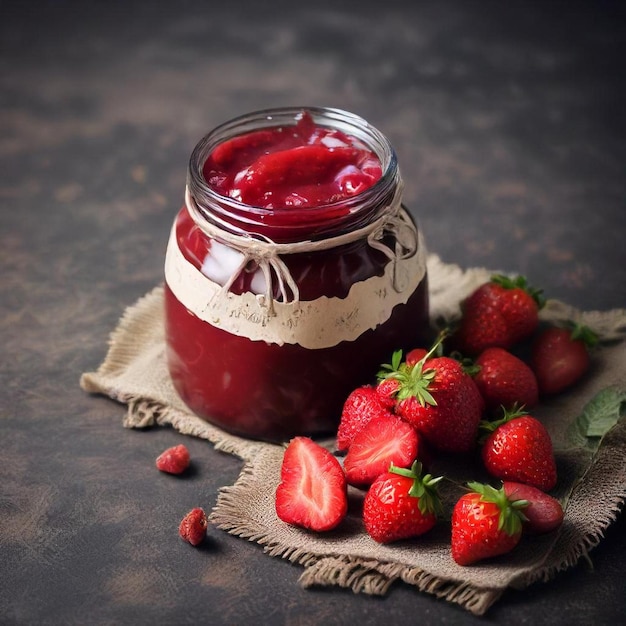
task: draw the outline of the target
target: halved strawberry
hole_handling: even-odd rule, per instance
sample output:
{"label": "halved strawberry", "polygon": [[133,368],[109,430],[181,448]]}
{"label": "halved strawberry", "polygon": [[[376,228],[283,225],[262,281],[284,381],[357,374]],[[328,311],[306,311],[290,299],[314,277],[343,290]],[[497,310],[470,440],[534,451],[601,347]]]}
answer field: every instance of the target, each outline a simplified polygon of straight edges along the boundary
{"label": "halved strawberry", "polygon": [[392,463],[398,467],[409,468],[418,457],[419,441],[418,434],[412,426],[397,417],[390,416],[374,418],[355,437],[344,460],[344,470],[348,483],[357,487],[366,487],[372,484],[377,477],[387,471]]}
{"label": "halved strawberry", "polygon": [[326,449],[307,437],[300,436],[293,438],[285,450],[281,470],[281,481],[276,490],[275,506],[278,518],[289,524],[316,531],[327,531],[337,526],[347,514],[347,485],[343,470],[338,460]]}

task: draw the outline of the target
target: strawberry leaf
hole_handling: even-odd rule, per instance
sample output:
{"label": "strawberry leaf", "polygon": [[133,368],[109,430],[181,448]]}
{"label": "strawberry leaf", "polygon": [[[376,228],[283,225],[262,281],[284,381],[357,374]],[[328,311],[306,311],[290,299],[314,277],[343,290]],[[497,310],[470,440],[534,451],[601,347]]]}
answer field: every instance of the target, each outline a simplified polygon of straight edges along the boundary
{"label": "strawberry leaf", "polygon": [[594,348],[599,342],[599,338],[597,334],[587,326],[579,324],[574,324],[571,328],[571,336],[572,340],[580,340],[584,342],[588,349]]}
{"label": "strawberry leaf", "polygon": [[507,497],[503,485],[498,489],[490,485],[472,481],[467,484],[469,489],[480,495],[482,501],[494,503],[499,508],[498,530],[503,530],[507,535],[511,536],[521,532],[522,526],[522,521],[527,520],[522,510],[527,507],[529,503],[525,500],[517,500],[513,501]]}
{"label": "strawberry leaf", "polygon": [[491,281],[506,289],[521,289],[529,294],[535,301],[539,309],[543,308],[546,303],[546,299],[543,294],[543,290],[535,288],[529,285],[525,276],[519,275],[513,277],[501,274],[496,274],[491,276]]}
{"label": "strawberry leaf", "polygon": [[587,448],[594,450],[599,447],[602,437],[626,415],[626,391],[614,386],[602,390],[591,400],[585,406],[582,412],[567,431],[568,442],[573,446]]}
{"label": "strawberry leaf", "polygon": [[418,499],[418,508],[422,514],[428,514],[432,513],[437,516],[441,516],[443,512],[443,508],[438,491],[438,484],[443,477],[434,477],[430,474],[426,474],[422,477],[422,464],[416,460],[410,469],[398,467],[393,464],[390,465],[389,472],[412,479],[413,483],[408,493],[410,496]]}
{"label": "strawberry leaf", "polygon": [[377,378],[379,382],[386,379],[391,377],[401,369],[403,353],[402,350],[395,350],[392,355],[391,363],[382,364],[378,373]]}

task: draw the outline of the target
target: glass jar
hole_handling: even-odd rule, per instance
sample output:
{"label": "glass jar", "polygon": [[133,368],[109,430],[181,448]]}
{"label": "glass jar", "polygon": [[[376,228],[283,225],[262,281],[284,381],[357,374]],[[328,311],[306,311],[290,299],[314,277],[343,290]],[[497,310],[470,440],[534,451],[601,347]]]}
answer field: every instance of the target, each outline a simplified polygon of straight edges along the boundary
{"label": "glass jar", "polygon": [[338,130],[358,140],[377,156],[383,175],[368,189],[351,197],[313,207],[267,208],[248,205],[216,192],[205,179],[204,166],[213,149],[227,141],[262,129],[288,128],[296,124],[304,108],[283,108],[250,113],[215,128],[198,143],[190,158],[185,202],[174,222],[167,251],[165,269],[165,309],[167,360],[172,381],[180,397],[195,414],[234,434],[268,441],[284,441],[296,435],[320,436],[335,433],[345,398],[356,386],[372,382],[381,363],[388,362],[395,349],[408,350],[428,340],[428,298],[425,249],[414,222],[401,204],[402,183],[394,150],[386,138],[364,120],[348,112],[325,108],[306,108],[306,112],[318,127]]}

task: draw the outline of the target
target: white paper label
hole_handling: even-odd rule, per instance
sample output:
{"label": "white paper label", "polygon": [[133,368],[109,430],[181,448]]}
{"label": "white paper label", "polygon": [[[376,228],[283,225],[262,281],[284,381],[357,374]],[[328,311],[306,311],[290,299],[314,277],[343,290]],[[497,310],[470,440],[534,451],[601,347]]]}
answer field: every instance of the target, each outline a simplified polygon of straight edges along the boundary
{"label": "white paper label", "polygon": [[258,341],[276,344],[296,344],[311,349],[331,347],[343,341],[353,341],[366,331],[375,328],[389,319],[395,306],[406,303],[426,274],[426,252],[421,237],[417,252],[410,258],[397,260],[395,283],[402,288],[398,291],[394,288],[394,262],[387,263],[384,275],[353,284],[346,298],[321,297],[312,301],[274,302],[274,315],[262,304],[265,296],[248,293],[238,295],[223,291],[219,285],[208,278],[185,258],[178,245],[174,224],[168,244],[165,266],[165,277],[167,284],[181,304],[202,320],[229,333]]}

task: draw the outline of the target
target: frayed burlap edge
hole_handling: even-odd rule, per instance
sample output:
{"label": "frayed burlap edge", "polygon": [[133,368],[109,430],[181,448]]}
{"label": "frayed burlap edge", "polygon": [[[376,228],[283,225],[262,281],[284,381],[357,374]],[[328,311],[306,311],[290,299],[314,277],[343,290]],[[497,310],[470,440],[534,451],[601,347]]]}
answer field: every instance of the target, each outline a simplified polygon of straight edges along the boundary
{"label": "frayed burlap edge", "polygon": [[[154,393],[153,385],[142,385],[142,380],[133,380],[131,385],[125,377],[130,368],[136,368],[139,376],[143,372],[150,372],[151,365],[157,360],[164,361],[165,353],[163,330],[163,286],[157,286],[125,310],[117,326],[109,338],[109,348],[105,359],[96,372],[87,372],[80,376],[80,388],[89,393],[104,394],[128,407],[123,422],[124,427],[141,429],[156,426],[170,426],[183,434],[208,440],[218,450],[246,460],[253,458],[262,443],[235,436],[190,413],[181,400],[172,392],[169,378],[157,381],[154,387],[168,389],[168,394]],[[167,375],[163,370],[157,376],[163,377]],[[128,337],[133,337],[133,342],[128,341]],[[132,385],[133,391],[127,391]]]}
{"label": "frayed burlap edge", "polygon": [[[230,510],[229,495],[245,488],[260,453],[272,445],[252,441],[231,435],[189,413],[182,403],[155,397],[152,384],[142,390],[141,379],[130,393],[117,383],[132,365],[141,371],[141,360],[147,365],[164,357],[164,339],[154,340],[155,328],[162,332],[162,309],[154,305],[162,302],[163,288],[159,286],[128,308],[110,338],[110,346],[105,360],[96,372],[82,374],[81,387],[91,393],[103,393],[129,407],[123,423],[128,428],[143,428],[153,426],[171,426],[183,434],[202,438],[212,443],[216,449],[237,456],[246,462],[239,478],[233,486],[222,488],[211,517],[214,523],[228,532],[264,546],[267,553],[305,566],[299,582],[304,587],[333,585],[351,589],[357,593],[384,595],[395,581],[400,580],[421,590],[460,605],[478,616],[484,614],[506,589],[479,588],[466,581],[455,581],[435,576],[424,570],[403,564],[337,554],[327,551],[323,554],[281,544],[270,537],[268,528],[249,519],[242,519],[240,510]],[[443,263],[435,254],[428,257],[431,309],[434,318],[448,320],[458,315],[460,301],[494,272],[480,268],[465,269]],[[554,557],[535,570],[523,573],[511,586],[524,587],[537,581],[547,581],[560,571],[572,566],[601,540],[605,531],[623,506],[626,496],[623,489],[610,497],[609,508],[599,511],[594,531],[560,541],[568,547],[552,551]],[[605,340],[618,340],[626,336],[626,310],[583,312],[551,299],[541,315],[544,320],[574,319],[590,326]],[[626,474],[626,452],[623,440],[611,457],[611,472],[615,471],[615,459],[620,458],[622,474]],[[607,454],[605,445],[589,471],[593,470]],[[581,483],[576,492],[584,491],[585,484]],[[626,476],[622,476],[621,485],[626,485]],[[131,335],[134,342],[125,341]],[[169,380],[160,382],[168,386]]]}
{"label": "frayed burlap edge", "polygon": [[241,514],[241,502],[245,501],[252,490],[258,490],[257,469],[258,458],[245,465],[237,481],[232,485],[220,489],[217,502],[210,516],[210,521],[220,529],[238,537],[260,545],[269,556],[282,558],[305,569],[297,581],[305,589],[313,587],[341,587],[356,593],[385,596],[392,585],[399,580],[421,591],[458,605],[476,615],[482,615],[504,594],[505,588],[496,589],[480,588],[467,581],[446,579],[419,568],[398,562],[384,561],[357,555],[333,554],[321,554],[303,547],[289,544],[276,540],[274,528],[256,518],[243,518]]}
{"label": "frayed burlap edge", "polygon": [[[231,534],[263,546],[264,551],[271,556],[279,557],[305,568],[298,581],[303,588],[327,586],[337,586],[372,595],[385,595],[394,582],[399,580],[436,597],[457,604],[476,615],[484,615],[509,587],[522,589],[536,582],[548,582],[560,572],[573,566],[600,542],[606,530],[620,512],[626,500],[626,421],[622,420],[605,437],[583,476],[579,478],[565,505],[566,516],[570,506],[580,513],[581,506],[585,511],[585,523],[565,525],[555,538],[542,561],[499,588],[483,588],[471,582],[471,571],[465,577],[449,578],[439,576],[409,564],[396,561],[383,561],[360,555],[333,554],[330,545],[326,554],[321,554],[317,546],[312,550],[305,547],[302,539],[303,531],[294,530],[294,535],[289,541],[276,539],[275,521],[263,517],[242,515],[242,510],[251,499],[259,498],[259,474],[266,478],[268,456],[273,456],[277,482],[282,451],[266,449],[254,459],[245,465],[237,481],[232,485],[221,488],[210,518],[213,524]],[[603,485],[602,498],[594,497],[594,491]],[[272,496],[274,485],[269,485],[266,497]],[[602,476],[611,476],[607,484]]]}

